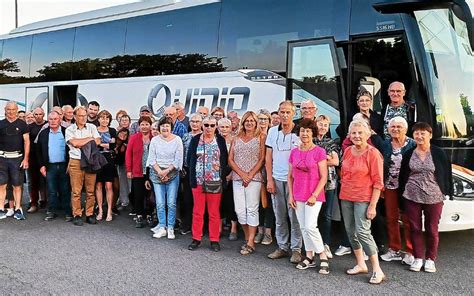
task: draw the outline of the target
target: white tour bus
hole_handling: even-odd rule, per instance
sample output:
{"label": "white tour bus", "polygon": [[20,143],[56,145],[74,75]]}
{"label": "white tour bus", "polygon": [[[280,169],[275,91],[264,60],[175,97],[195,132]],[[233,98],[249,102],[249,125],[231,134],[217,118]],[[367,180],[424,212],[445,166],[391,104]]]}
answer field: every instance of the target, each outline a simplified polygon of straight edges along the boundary
{"label": "white tour bus", "polygon": [[351,115],[356,111],[355,96],[361,88],[370,90],[374,96],[374,111],[379,112],[389,101],[387,90],[389,83],[396,80],[404,82],[407,90],[407,99],[417,103],[417,120],[429,122],[434,128],[433,143],[444,148],[453,164],[455,194],[446,200],[440,227],[441,232],[474,228],[474,87],[474,71],[472,1],[456,0],[435,1],[423,0],[398,1],[362,0],[355,2],[348,0],[149,0],[38,22],[20,27],[0,37],[0,109],[7,101],[14,100],[27,111],[41,105],[46,112],[56,105],[84,105],[93,100],[113,114],[120,109],[126,109],[136,120],[140,106],[147,104],[158,117],[164,108],[175,101],[182,101],[189,116],[202,104],[210,108],[218,106],[241,113],[262,108],[274,112],[282,100],[291,99],[298,105],[302,100],[311,99],[316,102],[319,114],[325,114],[331,117],[331,136],[337,137],[336,126],[344,136]]}

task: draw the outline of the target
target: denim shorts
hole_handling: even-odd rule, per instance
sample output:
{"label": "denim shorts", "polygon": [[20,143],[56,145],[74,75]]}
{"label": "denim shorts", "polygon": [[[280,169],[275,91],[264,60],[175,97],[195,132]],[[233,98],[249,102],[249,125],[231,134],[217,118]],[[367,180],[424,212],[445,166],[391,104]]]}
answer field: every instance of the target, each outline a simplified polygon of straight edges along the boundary
{"label": "denim shorts", "polygon": [[12,158],[6,158],[0,157],[0,185],[9,184],[16,187],[21,186],[24,182],[24,170],[19,167],[24,157]]}

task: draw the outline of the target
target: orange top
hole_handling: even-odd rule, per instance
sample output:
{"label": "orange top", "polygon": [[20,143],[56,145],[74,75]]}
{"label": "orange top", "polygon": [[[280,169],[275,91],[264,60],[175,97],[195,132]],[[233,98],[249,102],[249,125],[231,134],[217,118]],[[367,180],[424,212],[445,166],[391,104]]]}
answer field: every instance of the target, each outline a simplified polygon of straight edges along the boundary
{"label": "orange top", "polygon": [[341,184],[340,199],[356,202],[371,202],[373,188],[383,190],[383,158],[379,151],[375,148],[369,145],[367,150],[361,156],[353,156],[351,147],[347,148],[343,156],[341,174]]}

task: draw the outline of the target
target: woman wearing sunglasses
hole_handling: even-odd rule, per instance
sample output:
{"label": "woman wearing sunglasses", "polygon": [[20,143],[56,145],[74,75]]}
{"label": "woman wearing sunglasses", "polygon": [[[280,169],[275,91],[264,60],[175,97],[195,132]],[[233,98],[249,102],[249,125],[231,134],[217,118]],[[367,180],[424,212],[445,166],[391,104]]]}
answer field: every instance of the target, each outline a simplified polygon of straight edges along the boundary
{"label": "woman wearing sunglasses", "polygon": [[317,130],[316,121],[309,119],[303,119],[299,125],[299,136],[301,143],[299,146],[291,151],[289,159],[288,185],[289,193],[289,206],[295,210],[302,234],[306,252],[306,256],[295,268],[302,270],[315,266],[314,258],[314,253],[318,254],[320,259],[319,274],[329,274],[329,268],[328,259],[326,255],[324,243],[318,228],[318,218],[323,202],[325,202],[325,188],[328,173],[326,152],[323,148],[316,146],[313,142],[313,135],[317,135]]}
{"label": "woman wearing sunglasses", "polygon": [[200,248],[204,222],[204,214],[207,204],[207,209],[209,216],[209,236],[212,251],[220,251],[219,236],[220,238],[220,207],[222,191],[226,186],[226,178],[228,171],[228,167],[227,163],[228,157],[227,149],[225,139],[221,136],[215,133],[217,126],[217,122],[214,117],[208,116],[203,119],[203,133],[193,137],[189,145],[187,160],[189,167],[189,180],[193,195],[194,200],[192,230],[193,241],[188,247],[189,250],[194,250]]}

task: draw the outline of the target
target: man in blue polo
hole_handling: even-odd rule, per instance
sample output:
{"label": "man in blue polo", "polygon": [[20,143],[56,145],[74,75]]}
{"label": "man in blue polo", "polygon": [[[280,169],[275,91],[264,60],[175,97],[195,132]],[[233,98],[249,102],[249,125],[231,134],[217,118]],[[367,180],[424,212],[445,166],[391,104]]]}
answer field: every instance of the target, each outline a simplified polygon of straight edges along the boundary
{"label": "man in blue polo", "polygon": [[70,203],[71,199],[70,181],[67,172],[67,164],[69,159],[67,151],[67,146],[65,140],[65,134],[66,128],[61,126],[61,115],[56,111],[52,111],[48,116],[48,127],[40,132],[38,136],[37,149],[37,160],[40,173],[46,178],[48,193],[48,208],[45,219],[47,221],[55,219],[59,210],[62,209],[65,213],[66,221],[72,221],[72,216]]}
{"label": "man in blue polo", "polygon": [[21,206],[22,186],[24,179],[24,170],[28,168],[28,164],[30,148],[29,133],[29,129],[25,122],[17,118],[18,106],[16,102],[10,101],[5,105],[5,119],[0,120],[0,219],[4,219],[7,217],[4,207],[7,183],[13,187],[13,192],[15,204],[14,218],[18,220],[24,220],[25,218]]}

